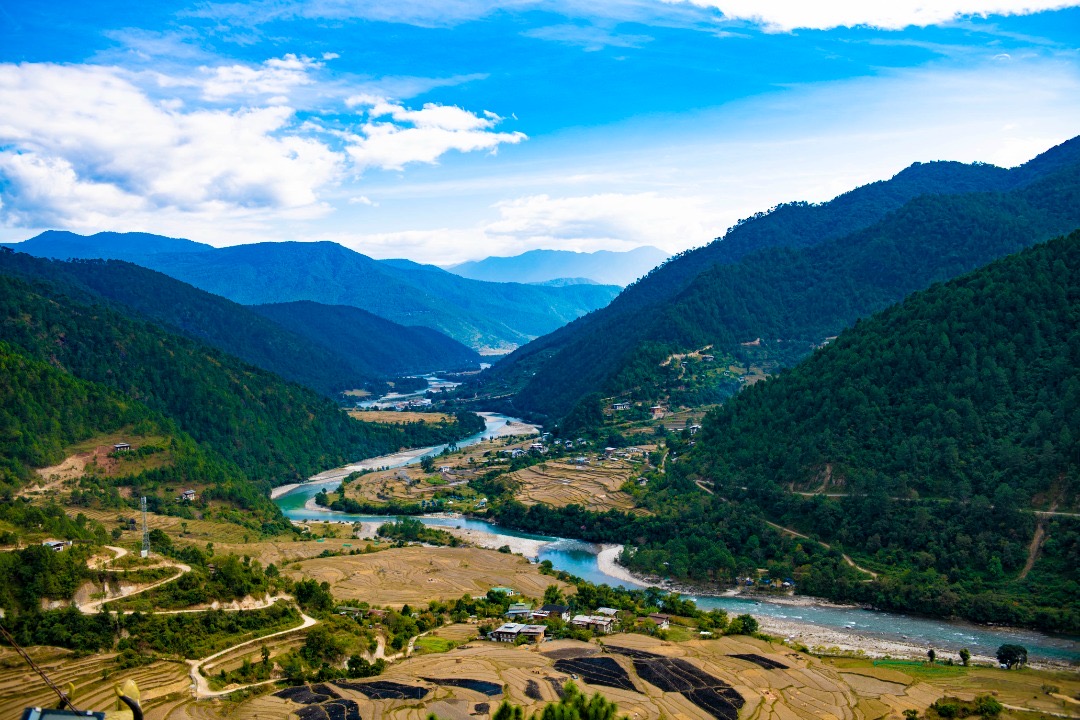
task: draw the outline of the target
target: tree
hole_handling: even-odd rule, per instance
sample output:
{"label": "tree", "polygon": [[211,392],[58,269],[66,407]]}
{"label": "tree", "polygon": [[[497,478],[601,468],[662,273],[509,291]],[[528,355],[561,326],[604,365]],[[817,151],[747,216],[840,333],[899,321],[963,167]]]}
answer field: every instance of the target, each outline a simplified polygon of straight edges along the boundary
{"label": "tree", "polygon": [[1026,663],[1028,654],[1026,648],[1020,645],[1012,644],[1003,644],[997,649],[996,656],[1000,663],[1010,669],[1014,667],[1023,667]]}
{"label": "tree", "polygon": [[907,709],[903,711],[903,717],[907,720],[918,720],[919,715],[917,709]]}
{"label": "tree", "polygon": [[931,664],[935,663],[936,657],[936,652],[932,647],[927,651],[927,655]]}
{"label": "tree", "polygon": [[421,469],[424,473],[430,473],[434,471],[435,465],[435,461],[433,457],[428,455],[424,455],[421,459],[420,463]]}
{"label": "tree", "polygon": [[758,621],[752,616],[748,614],[742,614],[733,619],[729,624],[727,629],[726,634],[737,635],[752,635],[758,632],[759,626]]}
{"label": "tree", "polygon": [[564,596],[560,588],[556,585],[548,585],[543,594],[543,602],[546,606],[548,604],[561,605],[564,601]]}
{"label": "tree", "polygon": [[970,661],[971,655],[970,651],[966,648],[962,648],[959,652],[960,661],[963,666],[967,667]]}

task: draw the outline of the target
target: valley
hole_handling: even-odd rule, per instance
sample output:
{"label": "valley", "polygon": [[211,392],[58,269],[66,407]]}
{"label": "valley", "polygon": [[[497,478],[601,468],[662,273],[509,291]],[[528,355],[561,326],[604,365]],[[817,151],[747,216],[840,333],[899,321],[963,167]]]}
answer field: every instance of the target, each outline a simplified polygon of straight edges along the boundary
{"label": "valley", "polygon": [[[45,233],[25,242],[34,254],[0,251],[0,435],[0,624],[88,707],[105,708],[114,684],[134,680],[151,720],[468,718],[555,715],[597,691],[627,719],[748,720],[930,718],[978,714],[1012,718],[1079,717],[1080,389],[1080,216],[1075,213],[1080,147],[1074,138],[1013,169],[957,164],[918,165],[819,205],[790,204],[750,218],[710,245],[669,258],[622,290],[563,277],[501,282],[474,280],[406,260],[376,260],[334,243],[256,243],[219,249],[158,236]],[[49,695],[5,645],[0,656],[0,683],[9,712]],[[541,265],[615,270],[620,261],[551,255]],[[506,262],[455,267],[485,278]],[[614,709],[595,700],[596,720],[616,718]],[[514,350],[488,366],[481,353]]]}

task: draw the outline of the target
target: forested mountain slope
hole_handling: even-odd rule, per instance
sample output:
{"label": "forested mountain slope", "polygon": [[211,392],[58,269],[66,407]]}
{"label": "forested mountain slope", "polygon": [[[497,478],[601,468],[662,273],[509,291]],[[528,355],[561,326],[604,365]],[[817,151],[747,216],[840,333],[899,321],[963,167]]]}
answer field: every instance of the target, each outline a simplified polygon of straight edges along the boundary
{"label": "forested mountain slope", "polygon": [[[65,290],[41,281],[32,283],[0,274],[0,341],[6,342],[11,351],[90,384],[85,388],[107,393],[106,405],[118,396],[138,403],[192,437],[208,453],[214,453],[263,488],[300,479],[335,465],[412,446],[435,444],[457,436],[457,428],[416,424],[385,426],[351,420],[326,398],[201,343],[171,333],[147,321],[125,315],[116,308],[75,302]],[[25,463],[57,461],[56,443],[43,438],[35,443],[49,449],[38,456],[27,456]],[[81,412],[64,404],[53,410],[60,425]],[[19,402],[34,404],[53,404],[51,397],[31,392]],[[22,437],[28,430],[15,421],[4,430],[10,437]],[[56,429],[61,441],[89,432]],[[52,383],[38,384],[47,390]]]}
{"label": "forested mountain slope", "polygon": [[[1065,515],[1034,516],[1032,508],[1076,513],[1080,478],[1080,231],[998,261],[966,276],[913,295],[902,304],[861,322],[793,369],[746,390],[707,417],[687,464],[678,464],[680,475],[709,481],[719,496],[756,505],[771,519],[840,545],[888,575],[861,596],[880,605],[937,613],[954,612],[994,622],[1032,622],[1040,613],[1046,626],[1075,631],[1080,624],[1080,521]],[[1043,523],[1049,534],[1041,548],[1032,545],[1036,523]],[[1026,577],[1022,571],[1030,555],[1037,560]]]}
{"label": "forested mountain slope", "polygon": [[161,273],[121,261],[52,261],[20,253],[0,252],[0,273],[52,281],[57,288],[64,287],[76,300],[112,302],[262,368],[331,396],[346,390],[363,387],[382,388],[384,380],[408,374],[478,366],[479,355],[448,337],[426,328],[407,328],[357,309],[343,316],[340,309],[305,302],[304,312],[294,317],[276,318],[258,308],[250,308],[195,288]]}
{"label": "forested mountain slope", "polygon": [[584,314],[607,304],[618,292],[618,287],[586,284],[561,287],[475,281],[460,277],[434,266],[405,261],[378,261],[331,242],[302,243],[294,242],[264,243],[218,248],[153,235],[104,233],[84,238],[70,233],[49,232],[10,247],[38,256],[58,258],[75,257],[124,258],[244,305],[280,303],[307,300],[325,304],[354,306],[405,326],[422,326],[435,329],[474,349],[491,348],[507,349],[547,333]]}
{"label": "forested mountain slope", "polygon": [[354,362],[379,371],[381,377],[423,374],[438,370],[478,369],[481,358],[475,351],[436,330],[420,326],[406,327],[351,306],[329,305],[307,301],[250,306],[252,311],[308,340],[310,350],[320,347],[349,358]]}
{"label": "forested mountain slope", "polygon": [[[659,364],[670,353],[712,344],[717,355],[741,355],[740,343],[763,340],[753,353],[787,365],[854,321],[903,298],[909,293],[1080,225],[1080,205],[1077,201],[1080,170],[1080,141],[1072,140],[1013,170],[945,163],[913,166],[889,181],[859,189],[821,206],[790,205],[739,224],[722,240],[671,261],[628,289],[608,307],[519,349],[479,379],[479,391],[496,396],[516,392],[513,409],[550,420],[565,416],[582,397],[595,390],[608,395],[635,390],[640,399],[653,399],[672,378]],[[956,194],[956,190],[989,188],[979,192]]]}

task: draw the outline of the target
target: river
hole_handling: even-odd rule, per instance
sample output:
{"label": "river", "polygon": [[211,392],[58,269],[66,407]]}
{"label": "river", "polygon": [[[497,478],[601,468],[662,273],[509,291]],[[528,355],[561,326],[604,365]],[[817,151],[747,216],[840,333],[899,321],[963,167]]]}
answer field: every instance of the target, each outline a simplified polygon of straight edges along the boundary
{"label": "river", "polygon": [[[748,613],[789,626],[815,626],[845,633],[856,634],[907,645],[931,647],[954,652],[967,647],[974,655],[993,656],[997,647],[1004,643],[1017,643],[1027,648],[1031,659],[1063,663],[1080,663],[1080,644],[1073,638],[1055,637],[1032,631],[992,627],[812,602],[795,605],[753,597],[690,595],[702,609],[722,609],[731,614]],[[537,560],[550,560],[553,566],[594,583],[640,588],[645,586],[603,573],[597,561],[599,546],[577,540],[532,534],[503,528],[482,520],[441,515],[418,518],[427,525],[456,527],[505,537],[540,541]],[[300,521],[382,522],[387,516],[355,515],[307,507],[309,499],[321,490],[336,488],[342,478],[355,470],[402,466],[418,462],[425,455],[441,452],[445,446],[436,446],[371,459],[316,475],[310,481],[276,497],[275,502],[289,519]],[[457,443],[461,448],[496,437],[537,432],[537,428],[517,419],[494,413],[480,413],[486,421],[486,430]]]}

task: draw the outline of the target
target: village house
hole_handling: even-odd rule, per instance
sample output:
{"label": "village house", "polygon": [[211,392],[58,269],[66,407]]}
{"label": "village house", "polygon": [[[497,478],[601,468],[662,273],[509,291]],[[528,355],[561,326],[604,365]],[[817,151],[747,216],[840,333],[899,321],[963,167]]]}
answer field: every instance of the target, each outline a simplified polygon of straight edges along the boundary
{"label": "village house", "polygon": [[630,409],[630,402],[617,402],[612,405],[612,411],[624,411]]}
{"label": "village house", "polygon": [[654,613],[647,616],[647,619],[653,622],[662,630],[667,630],[670,626],[670,616],[665,614]]}
{"label": "village house", "polygon": [[597,609],[597,613],[604,616],[609,617],[614,617],[618,614],[618,610],[613,608],[605,607],[601,607]]}
{"label": "village house", "polygon": [[650,411],[652,419],[661,419],[665,416],[666,412],[664,407],[658,405],[650,407]]}
{"label": "village house", "polygon": [[114,444],[113,448],[115,453],[122,453],[127,452],[131,450],[131,445],[124,442]]}
{"label": "village house", "polygon": [[193,502],[196,498],[196,491],[193,489],[186,489],[181,495],[179,499],[183,501]]}
{"label": "village house", "polygon": [[570,610],[568,606],[555,604],[542,605],[540,609],[532,612],[532,618],[537,619],[545,619],[558,617],[565,621],[570,621]]}
{"label": "village house", "polygon": [[512,603],[505,615],[507,618],[528,617],[531,613],[533,608],[531,603]]}
{"label": "village house", "polygon": [[516,595],[516,591],[514,589],[507,587],[492,587],[489,592],[496,592],[505,594],[508,597],[512,597]]}
{"label": "village house", "polygon": [[56,552],[60,552],[72,545],[72,541],[67,541],[47,539],[47,540],[42,541],[41,545],[47,547]]}
{"label": "village house", "polygon": [[687,428],[690,434],[694,435],[700,430],[702,426],[698,424],[692,424]]}
{"label": "village house", "polygon": [[499,642],[515,643],[519,637],[523,637],[529,641],[538,643],[543,641],[545,637],[546,629],[544,625],[532,625],[512,622],[506,623],[494,630],[489,634],[490,639]]}
{"label": "village house", "polygon": [[597,616],[575,615],[571,621],[573,626],[589,630],[601,634],[609,634],[613,629],[615,622],[614,618],[602,616]]}

